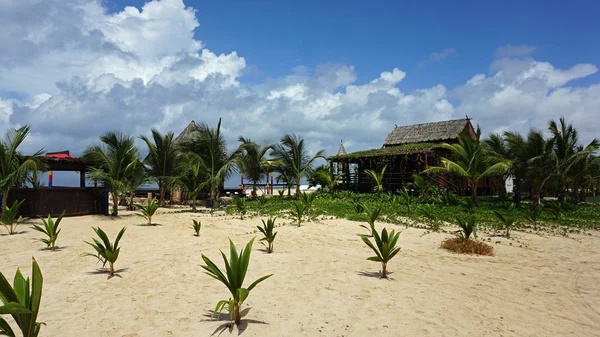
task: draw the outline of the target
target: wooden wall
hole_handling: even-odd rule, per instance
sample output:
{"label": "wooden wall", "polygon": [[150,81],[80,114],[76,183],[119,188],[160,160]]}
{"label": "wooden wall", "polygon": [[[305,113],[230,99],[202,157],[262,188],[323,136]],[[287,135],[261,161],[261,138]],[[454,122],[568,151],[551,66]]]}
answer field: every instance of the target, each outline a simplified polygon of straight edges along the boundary
{"label": "wooden wall", "polygon": [[28,189],[21,189],[11,190],[8,202],[10,206],[16,199],[20,200],[25,199],[25,201],[20,208],[20,215],[27,217],[37,217],[41,216],[46,217],[50,214],[56,217],[66,210],[65,216],[72,216],[96,214],[106,214],[107,206],[107,200],[105,196],[104,188],[100,187],[78,188],[66,188],[54,187],[56,188]]}

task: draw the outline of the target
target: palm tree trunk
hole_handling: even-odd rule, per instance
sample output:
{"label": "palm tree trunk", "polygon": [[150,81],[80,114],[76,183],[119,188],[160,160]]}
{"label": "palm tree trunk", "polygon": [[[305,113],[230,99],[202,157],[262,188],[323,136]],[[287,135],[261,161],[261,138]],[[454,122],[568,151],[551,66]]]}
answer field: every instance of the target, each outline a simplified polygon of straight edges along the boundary
{"label": "palm tree trunk", "polygon": [[158,183],[159,187],[160,201],[160,206],[163,207],[165,206],[165,189],[162,182],[160,180]]}
{"label": "palm tree trunk", "polygon": [[135,193],[132,191],[131,190],[130,197],[130,201],[128,206],[128,210],[133,211],[131,210],[135,210],[134,203],[134,197]]}
{"label": "palm tree trunk", "polygon": [[6,214],[6,209],[8,201],[8,196],[10,189],[8,188],[3,191],[2,202],[2,210],[1,214],[3,218]]}
{"label": "palm tree trunk", "polygon": [[252,196],[254,199],[257,195],[257,185],[255,181],[253,181],[253,187]]}
{"label": "palm tree trunk", "polygon": [[566,194],[566,177],[562,176],[561,175],[560,181],[561,179],[561,183],[560,192],[558,196],[558,200],[559,202],[563,202],[565,200]]}
{"label": "palm tree trunk", "polygon": [[471,180],[472,196],[471,194],[472,200],[472,202],[475,207],[479,207],[477,191],[478,182],[477,180],[473,180],[472,182]]}
{"label": "palm tree trunk", "polygon": [[119,203],[117,192],[115,191],[113,192],[112,193],[113,205],[112,216],[117,216],[118,214],[118,201]]}
{"label": "palm tree trunk", "polygon": [[299,198],[300,198],[301,194],[300,189],[300,178],[297,178],[296,181],[296,197]]}
{"label": "palm tree trunk", "polygon": [[196,198],[198,197],[194,196],[192,199],[192,211],[195,212],[197,211],[196,206]]}
{"label": "palm tree trunk", "polygon": [[380,277],[384,278],[387,278],[387,263],[382,263],[382,276]]}
{"label": "palm tree trunk", "polygon": [[520,206],[521,197],[520,194],[520,180],[518,176],[515,176],[515,179],[513,179],[513,194],[514,192],[513,198],[513,202],[514,202],[516,206]]}

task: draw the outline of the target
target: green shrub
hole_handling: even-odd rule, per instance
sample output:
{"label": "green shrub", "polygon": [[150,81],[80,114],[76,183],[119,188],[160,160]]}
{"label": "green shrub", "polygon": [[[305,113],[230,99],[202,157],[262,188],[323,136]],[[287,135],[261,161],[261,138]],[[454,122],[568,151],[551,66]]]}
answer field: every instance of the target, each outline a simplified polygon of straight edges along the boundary
{"label": "green shrub", "polygon": [[519,217],[514,203],[512,203],[506,206],[505,206],[503,210],[493,210],[493,212],[496,217],[500,222],[502,226],[506,231],[506,237],[510,239],[510,229],[519,224],[518,217]]}
{"label": "green shrub", "polygon": [[413,202],[413,198],[412,197],[406,188],[403,188],[403,189],[399,191],[399,199],[400,203],[406,206],[407,210],[407,214],[411,214],[411,206]]}
{"label": "green shrub", "polygon": [[289,212],[296,222],[297,226],[301,226],[305,212],[305,204],[299,201],[295,201],[293,202],[292,203],[292,207]]}
{"label": "green shrub", "polygon": [[[43,281],[42,273],[35,259],[32,259],[32,279],[24,278],[19,269],[17,269],[13,282],[13,288],[2,273],[0,273],[0,299],[4,305],[0,307],[0,315],[10,314],[20,329],[23,337],[34,337],[38,336],[42,323],[36,321],[38,314],[41,301]],[[5,320],[0,317],[0,335],[9,336],[17,336]]]}
{"label": "green shrub", "polygon": [[122,228],[115,239],[114,244],[110,242],[109,238],[106,234],[101,228],[97,227],[91,227],[102,241],[96,240],[98,239],[92,237],[93,243],[85,241],[89,245],[93,247],[97,254],[85,253],[84,256],[91,256],[97,258],[103,265],[104,268],[108,262],[109,264],[109,271],[111,276],[115,275],[114,274],[114,264],[117,260],[120,252],[121,247],[118,246],[120,240],[124,233],[126,229],[125,227]]}
{"label": "green shrub", "polygon": [[47,219],[41,218],[44,225],[44,227],[37,225],[33,225],[33,229],[40,232],[46,234],[47,238],[36,239],[36,240],[46,244],[51,250],[55,250],[55,244],[58,236],[61,230],[58,228],[60,223],[62,219],[65,214],[66,210],[60,214],[58,218],[54,221],[49,214]]}
{"label": "green shrub", "polygon": [[152,225],[152,218],[155,213],[158,209],[159,205],[156,198],[148,198],[146,203],[145,205],[141,205],[135,204],[134,206],[141,211],[141,213],[137,213],[137,215],[144,218],[148,220],[148,225]]}
{"label": "green shrub", "polygon": [[476,218],[474,214],[468,214],[465,220],[460,217],[456,217],[457,223],[460,229],[456,232],[457,236],[463,239],[469,239],[473,234],[473,237],[477,237],[477,223]]}
{"label": "green shrub", "polygon": [[308,216],[310,216],[311,209],[315,199],[316,199],[317,194],[316,192],[312,193],[308,193],[304,192],[301,195],[301,200],[304,205],[304,213]]}
{"label": "green shrub", "polygon": [[392,229],[388,236],[388,231],[384,227],[380,236],[374,229],[372,233],[375,241],[374,245],[367,236],[361,236],[362,240],[375,252],[376,256],[367,258],[367,260],[378,262],[380,262],[382,266],[381,278],[387,278],[387,263],[400,251],[400,247],[396,247],[400,232],[396,233]]}
{"label": "green shrub", "polygon": [[24,199],[20,201],[15,200],[11,206],[5,206],[5,215],[0,219],[0,223],[2,223],[7,229],[10,235],[17,234],[16,229],[20,224],[28,219],[21,216],[20,215],[17,217],[20,207],[25,200]]}
{"label": "green shrub", "polygon": [[235,198],[233,199],[235,204],[236,209],[239,215],[240,215],[240,219],[243,220],[244,219],[244,215],[247,213],[246,198],[244,197],[238,197],[240,198]]}
{"label": "green shrub", "polygon": [[194,230],[195,236],[200,236],[201,225],[201,221],[193,220],[193,223],[191,227]]}
{"label": "green shrub", "polygon": [[379,217],[380,216],[382,211],[382,207],[378,206],[370,208],[365,205],[362,206],[366,214],[366,220],[369,225],[369,227],[362,225],[360,226],[370,231],[372,236],[374,234],[372,234],[375,230],[375,222]]}
{"label": "green shrub", "polygon": [[266,241],[265,247],[267,248],[267,252],[272,254],[273,248],[273,241],[274,241],[277,234],[277,232],[274,232],[275,224],[275,218],[269,218],[266,223],[264,219],[263,221],[262,219],[263,227],[257,226],[258,230],[265,236],[259,241]]}
{"label": "green shrub", "polygon": [[267,275],[260,278],[255,281],[246,288],[242,287],[246,275],[249,263],[252,246],[254,239],[252,239],[238,255],[236,248],[230,239],[230,259],[228,260],[224,253],[221,252],[225,265],[226,275],[208,258],[202,253],[202,258],[206,264],[201,266],[206,272],[206,274],[222,282],[227,287],[230,292],[232,297],[228,300],[222,300],[218,302],[213,315],[215,315],[226,307],[228,308],[230,319],[234,321],[236,325],[240,323],[240,307],[247,298],[251,290],[262,281],[272,276],[272,274]]}
{"label": "green shrub", "polygon": [[534,206],[525,210],[525,217],[529,222],[535,226],[536,226],[539,219],[541,215],[543,210],[543,206],[540,204],[536,205],[534,205]]}

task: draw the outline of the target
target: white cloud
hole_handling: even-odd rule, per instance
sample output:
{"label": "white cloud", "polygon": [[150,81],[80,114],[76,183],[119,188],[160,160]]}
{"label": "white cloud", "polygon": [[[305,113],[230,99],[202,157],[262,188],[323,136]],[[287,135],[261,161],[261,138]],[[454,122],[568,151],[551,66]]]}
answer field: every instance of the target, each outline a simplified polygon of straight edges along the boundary
{"label": "white cloud", "polygon": [[[324,64],[313,70],[299,67],[286,76],[256,84],[244,84],[240,79],[248,68],[245,59],[234,51],[218,55],[205,48],[193,35],[199,25],[193,9],[188,8],[179,0],[150,1],[139,9],[129,7],[110,15],[99,0],[23,0],[16,2],[0,1],[0,45],[9,47],[0,56],[0,92],[17,92],[16,97],[0,97],[0,128],[31,124],[33,133],[26,145],[29,151],[42,147],[51,150],[69,149],[77,153],[107,130],[126,132],[134,135],[147,134],[152,126],[164,131],[180,132],[192,119],[214,125],[219,117],[223,117],[223,126],[231,145],[240,134],[256,140],[276,140],[286,132],[294,132],[305,138],[312,149],[326,147],[329,153],[336,153],[340,138],[344,140],[348,151],[379,147],[392,126],[462,117],[467,113],[487,131],[510,129],[526,130],[531,124],[545,128],[547,120],[565,115],[581,129],[584,138],[591,139],[598,130],[597,109],[600,104],[600,84],[569,88],[569,82],[598,72],[593,64],[577,64],[567,69],[557,69],[549,63],[527,57],[532,51],[505,51],[491,66],[491,75],[477,74],[458,88],[448,88],[441,84],[408,92],[401,91],[397,86],[408,75],[399,69],[384,71],[374,80],[356,83],[358,69],[348,65]],[[432,61],[454,56],[451,49],[432,55]]]}
{"label": "white cloud", "polygon": [[425,67],[431,63],[434,62],[440,62],[450,58],[458,57],[458,52],[453,48],[447,48],[439,52],[435,52],[431,53],[428,59],[419,63],[418,67]]}
{"label": "white cloud", "polygon": [[510,44],[497,48],[496,53],[496,57],[500,58],[509,57],[519,57],[531,55],[537,48],[533,46],[523,45],[513,45]]}

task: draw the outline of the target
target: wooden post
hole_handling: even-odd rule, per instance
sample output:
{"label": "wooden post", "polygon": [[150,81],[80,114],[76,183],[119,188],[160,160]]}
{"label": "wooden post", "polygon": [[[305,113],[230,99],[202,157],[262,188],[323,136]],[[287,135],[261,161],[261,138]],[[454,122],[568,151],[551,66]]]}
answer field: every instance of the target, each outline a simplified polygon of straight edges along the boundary
{"label": "wooden post", "polygon": [[85,171],[80,171],[80,186],[81,188],[85,188],[86,187],[85,184]]}

